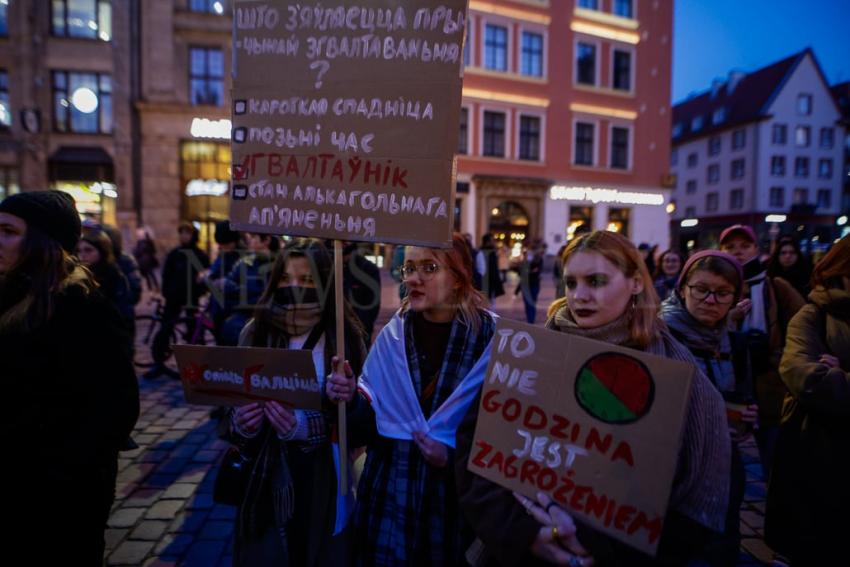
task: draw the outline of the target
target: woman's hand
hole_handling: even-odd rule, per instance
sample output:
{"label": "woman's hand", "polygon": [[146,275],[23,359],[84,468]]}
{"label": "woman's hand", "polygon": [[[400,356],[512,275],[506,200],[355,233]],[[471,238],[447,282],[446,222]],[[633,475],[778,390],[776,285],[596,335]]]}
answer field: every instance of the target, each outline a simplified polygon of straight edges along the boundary
{"label": "woman's hand", "polygon": [[824,364],[830,368],[840,368],[840,362],[837,357],[827,354],[822,354],[819,360],[820,363]]}
{"label": "woman's hand", "polygon": [[331,401],[340,402],[349,402],[353,399],[356,388],[356,380],[348,361],[344,361],[343,367],[344,373],[339,373],[338,368],[338,357],[334,356],[332,360],[333,373],[329,377],[326,383],[326,394]]}
{"label": "woman's hand", "polygon": [[741,411],[741,421],[752,424],[754,430],[758,430],[758,405],[754,404],[751,404]]}
{"label": "woman's hand", "polygon": [[729,311],[729,318],[736,323],[741,321],[745,318],[752,308],[752,303],[750,299],[743,299],[735,305],[736,306]]}
{"label": "woman's hand", "polygon": [[426,461],[429,465],[439,468],[445,467],[448,462],[448,447],[440,442],[433,439],[423,432],[413,432],[413,439]]}
{"label": "woman's hand", "polygon": [[288,437],[296,426],[297,422],[294,413],[287,409],[279,403],[275,401],[269,401],[264,403],[264,413],[276,431],[279,437],[284,438]]}
{"label": "woman's hand", "polygon": [[239,431],[249,434],[253,434],[257,432],[264,418],[264,412],[262,404],[258,403],[252,403],[237,408],[233,416],[234,423]]}
{"label": "woman's hand", "polygon": [[531,548],[533,554],[551,563],[573,567],[588,567],[593,565],[594,561],[588,554],[576,537],[576,527],[571,516],[554,502],[545,493],[538,493],[536,502],[515,492],[514,495],[532,517],[542,525]]}

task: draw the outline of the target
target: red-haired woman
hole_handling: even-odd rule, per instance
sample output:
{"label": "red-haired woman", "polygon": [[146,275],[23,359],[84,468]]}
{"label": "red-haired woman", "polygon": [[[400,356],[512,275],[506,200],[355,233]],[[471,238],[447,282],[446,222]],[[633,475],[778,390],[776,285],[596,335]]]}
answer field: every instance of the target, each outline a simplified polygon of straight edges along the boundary
{"label": "red-haired woman", "polygon": [[[459,429],[456,460],[462,508],[484,546],[485,560],[502,565],[532,565],[536,563],[554,563],[574,566],[589,565],[684,565],[693,559],[711,562],[702,552],[723,528],[729,494],[731,445],[722,397],[702,373],[698,371],[692,386],[676,477],[656,561],[580,523],[577,531],[568,513],[542,496],[539,504],[525,499],[521,504],[511,493],[466,470],[466,462],[471,447],[477,411],[471,411]],[[650,274],[634,245],[621,235],[606,231],[596,231],[574,239],[564,251],[563,259],[566,296],[550,305],[547,328],[692,363],[693,358],[687,349],[675,341],[658,317],[659,306]]]}
{"label": "red-haired woman", "polygon": [[358,565],[463,565],[467,539],[457,499],[453,469],[456,428],[480,388],[489,358],[489,344],[495,329],[494,316],[483,308],[485,298],[473,288],[473,263],[463,237],[455,234],[448,250],[407,247],[401,274],[408,293],[400,309],[379,334],[364,366],[355,397],[353,376],[334,375],[326,390],[332,399],[350,400],[352,446],[367,445],[367,455],[357,494],[358,500],[355,515],[355,542]]}
{"label": "red-haired woman", "polygon": [[835,565],[844,554],[844,539],[850,528],[847,511],[850,506],[850,396],[850,236],[844,236],[815,267],[812,277],[813,290],[808,296],[810,301],[792,318],[788,327],[786,343],[780,366],[780,374],[790,393],[786,398],[774,465],[768,493],[765,528],[767,541],[773,549],[788,556],[794,565]]}

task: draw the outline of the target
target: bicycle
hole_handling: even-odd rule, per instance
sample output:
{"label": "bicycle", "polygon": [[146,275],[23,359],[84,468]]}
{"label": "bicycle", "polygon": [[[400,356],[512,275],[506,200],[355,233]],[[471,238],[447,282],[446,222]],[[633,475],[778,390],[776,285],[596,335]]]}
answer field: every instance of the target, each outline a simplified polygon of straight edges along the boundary
{"label": "bicycle", "polygon": [[[166,353],[165,363],[172,357],[173,353],[171,346],[177,344],[208,345],[215,345],[214,324],[207,314],[205,308],[199,308],[191,315],[181,315],[175,323]],[[134,360],[135,365],[142,368],[152,367],[155,363],[152,354],[152,348],[153,342],[164,321],[164,299],[159,296],[154,296],[149,300],[149,304],[154,306],[152,314],[137,315],[136,320],[136,340]]]}

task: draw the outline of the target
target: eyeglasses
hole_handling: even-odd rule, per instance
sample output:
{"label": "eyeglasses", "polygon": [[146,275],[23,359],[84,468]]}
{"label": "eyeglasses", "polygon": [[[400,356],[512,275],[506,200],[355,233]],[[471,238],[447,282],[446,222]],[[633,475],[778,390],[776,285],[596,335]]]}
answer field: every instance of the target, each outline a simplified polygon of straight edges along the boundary
{"label": "eyeglasses", "polygon": [[418,266],[412,262],[404,265],[401,269],[402,280],[409,280],[414,274],[418,272],[422,280],[429,280],[439,271],[440,267],[439,265],[432,261],[423,261]]}
{"label": "eyeglasses", "polygon": [[725,290],[711,290],[702,286],[693,286],[689,285],[687,286],[690,291],[690,295],[695,299],[701,301],[705,301],[710,295],[714,295],[715,301],[719,304],[728,304],[732,302],[735,294],[733,291]]}

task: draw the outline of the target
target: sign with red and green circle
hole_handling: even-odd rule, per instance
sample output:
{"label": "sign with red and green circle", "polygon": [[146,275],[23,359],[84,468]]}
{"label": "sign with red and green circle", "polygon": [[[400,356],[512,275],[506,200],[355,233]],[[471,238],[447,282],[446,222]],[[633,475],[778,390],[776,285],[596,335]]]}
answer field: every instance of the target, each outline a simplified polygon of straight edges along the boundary
{"label": "sign with red and green circle", "polygon": [[642,362],[628,355],[608,352],[595,355],[582,366],[578,373],[575,385],[576,398],[580,406],[593,417],[606,423],[617,424],[627,424],[636,421],[648,413],[653,403],[655,385],[649,370]]}

